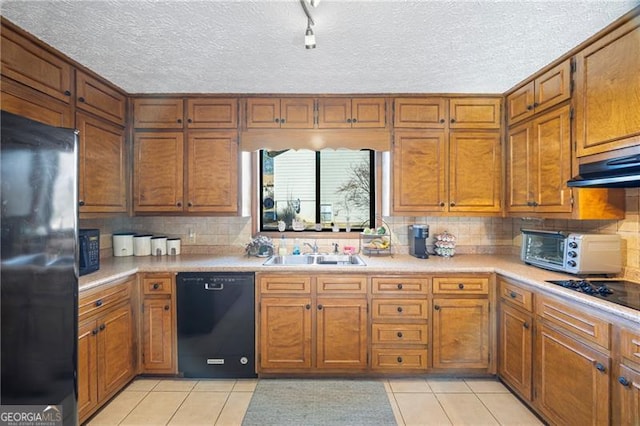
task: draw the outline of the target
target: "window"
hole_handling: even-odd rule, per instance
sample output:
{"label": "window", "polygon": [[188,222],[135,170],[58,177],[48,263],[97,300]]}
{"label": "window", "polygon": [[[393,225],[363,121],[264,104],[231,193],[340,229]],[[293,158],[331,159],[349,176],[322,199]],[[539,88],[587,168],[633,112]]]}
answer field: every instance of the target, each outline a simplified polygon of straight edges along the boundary
{"label": "window", "polygon": [[260,179],[261,197],[260,214],[261,220],[260,231],[277,231],[283,225],[287,231],[296,230],[316,230],[316,224],[320,224],[322,230],[360,231],[374,222],[375,191],[374,184],[374,150],[326,149],[321,151],[300,150],[260,151]]}

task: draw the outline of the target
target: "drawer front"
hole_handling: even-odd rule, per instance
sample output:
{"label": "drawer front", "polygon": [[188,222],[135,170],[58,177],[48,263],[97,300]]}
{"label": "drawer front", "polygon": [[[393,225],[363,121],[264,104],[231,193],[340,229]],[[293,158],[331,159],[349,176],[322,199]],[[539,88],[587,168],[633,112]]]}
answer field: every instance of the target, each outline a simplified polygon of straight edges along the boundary
{"label": "drawer front", "polygon": [[448,277],[444,278],[433,278],[433,294],[454,294],[458,295],[465,294],[471,294],[475,295],[488,294],[489,288],[489,277],[483,277],[477,278],[471,277]]}
{"label": "drawer front", "polygon": [[533,293],[509,282],[501,279],[499,282],[499,295],[502,300],[511,304],[522,308],[532,313],[533,308]]}
{"label": "drawer front", "polygon": [[424,295],[428,295],[429,283],[427,278],[416,278],[394,277],[374,277],[372,280],[372,292],[375,294],[394,294],[403,295],[407,294]]}
{"label": "drawer front", "polygon": [[427,324],[396,324],[374,323],[372,326],[372,344],[417,344],[426,345],[428,342],[428,328]]}
{"label": "drawer front", "polygon": [[571,306],[567,303],[543,296],[536,297],[536,310],[537,314],[553,323],[574,334],[598,345],[606,349],[610,349],[610,324],[603,320],[585,313]]}
{"label": "drawer front", "polygon": [[260,277],[260,289],[261,293],[272,294],[283,294],[287,293],[306,294],[310,294],[311,286],[311,278],[308,276],[293,276],[295,275],[288,276],[282,275],[284,276],[276,276]]}
{"label": "drawer front", "polygon": [[427,349],[382,349],[374,348],[372,352],[373,356],[372,369],[391,369],[395,370],[412,369],[427,369]]}
{"label": "drawer front", "polygon": [[405,319],[426,320],[428,317],[428,304],[427,300],[403,299],[378,299],[372,301],[373,311],[373,320],[394,319]]}
{"label": "drawer front", "polygon": [[96,313],[104,311],[111,307],[129,299],[131,292],[131,286],[133,279],[105,288],[95,291],[89,291],[86,293],[81,293],[79,299],[78,312],[79,317],[87,316]]}
{"label": "drawer front", "polygon": [[622,356],[628,359],[633,362],[640,363],[640,333],[629,331],[631,330],[623,329],[621,331],[621,350]]}
{"label": "drawer front", "polygon": [[336,294],[349,293],[365,294],[367,290],[367,278],[364,276],[335,275],[317,276],[317,293],[332,293]]}
{"label": "drawer front", "polygon": [[145,295],[158,294],[173,294],[173,280],[171,276],[161,276],[155,277],[149,276],[143,278],[143,292]]}

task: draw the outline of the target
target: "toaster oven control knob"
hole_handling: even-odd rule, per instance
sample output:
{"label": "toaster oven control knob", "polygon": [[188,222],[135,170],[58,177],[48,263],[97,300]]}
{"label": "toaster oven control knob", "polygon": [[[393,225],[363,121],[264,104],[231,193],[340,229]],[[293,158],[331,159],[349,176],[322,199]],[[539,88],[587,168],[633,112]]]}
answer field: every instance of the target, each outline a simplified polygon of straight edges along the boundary
{"label": "toaster oven control knob", "polygon": [[570,241],[572,242],[569,242],[568,246],[573,249],[577,248],[577,243],[574,241]]}
{"label": "toaster oven control knob", "polygon": [[577,253],[574,251],[570,251],[567,253],[569,257],[573,258],[577,257]]}
{"label": "toaster oven control knob", "polygon": [[570,267],[574,267],[576,266],[576,262],[574,260],[570,260],[567,262]]}

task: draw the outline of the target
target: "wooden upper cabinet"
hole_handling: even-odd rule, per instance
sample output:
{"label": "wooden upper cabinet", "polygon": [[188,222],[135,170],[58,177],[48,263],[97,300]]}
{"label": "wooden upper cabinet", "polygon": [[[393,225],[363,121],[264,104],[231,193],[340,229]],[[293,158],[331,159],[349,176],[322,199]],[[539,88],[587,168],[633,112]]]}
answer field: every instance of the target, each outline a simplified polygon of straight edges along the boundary
{"label": "wooden upper cabinet", "polygon": [[446,169],[447,156],[444,131],[427,130],[423,131],[396,131],[393,152],[393,210],[397,213],[412,213],[419,214],[430,211],[446,211],[447,187],[448,187]]}
{"label": "wooden upper cabinet", "polygon": [[135,128],[166,129],[182,129],[184,116],[184,103],[182,98],[137,98],[133,100],[133,119]]}
{"label": "wooden upper cabinet", "polygon": [[507,100],[508,120],[510,125],[531,117],[535,114],[569,99],[571,95],[571,67],[570,60],[566,60],[538,77],[522,86],[512,93],[507,96]]}
{"label": "wooden upper cabinet", "polygon": [[640,17],[636,16],[625,24],[585,48],[576,55],[576,76],[575,112],[577,157],[606,152],[611,150],[640,145],[640,53]]}
{"label": "wooden upper cabinet", "polygon": [[72,128],[74,120],[70,104],[61,102],[42,93],[5,78],[3,76],[1,84],[1,95],[0,100],[2,110],[18,115],[46,124],[58,127]]}
{"label": "wooden upper cabinet", "polygon": [[183,145],[184,141],[182,132],[146,132],[134,134],[134,212],[183,212]]}
{"label": "wooden upper cabinet", "polygon": [[121,126],[124,126],[126,115],[126,96],[112,87],[99,80],[92,77],[85,73],[80,71],[76,71],[76,107],[80,109],[94,114]]}
{"label": "wooden upper cabinet", "polygon": [[218,98],[213,97],[209,98],[187,98],[187,128],[192,129],[236,129],[238,124],[238,98]]}
{"label": "wooden upper cabinet", "polygon": [[448,110],[446,108],[446,98],[434,97],[436,98],[398,98],[394,99],[394,128],[426,128],[443,129],[447,127]]}
{"label": "wooden upper cabinet", "polygon": [[453,129],[499,129],[501,121],[501,100],[498,98],[451,98],[449,101],[449,127]]}
{"label": "wooden upper cabinet", "polygon": [[187,201],[186,210],[190,212],[201,212],[210,211],[235,213],[238,209],[238,170],[237,131],[213,131],[211,132],[189,132],[187,143]]}
{"label": "wooden upper cabinet", "polygon": [[449,211],[500,212],[502,208],[502,161],[500,132],[472,132],[452,131],[450,135],[449,156]]}
{"label": "wooden upper cabinet", "polygon": [[246,102],[246,127],[249,129],[275,129],[279,128],[296,129],[310,129],[314,127],[314,102],[313,98],[248,98]]}
{"label": "wooden upper cabinet", "polygon": [[124,131],[122,127],[114,125],[82,113],[76,113],[76,126],[79,131],[79,213],[97,212],[101,213],[110,212],[127,212],[127,187],[128,189],[126,174],[126,147]]}
{"label": "wooden upper cabinet", "polygon": [[339,128],[384,128],[386,125],[386,100],[383,98],[320,98],[318,101],[318,128],[324,129]]}
{"label": "wooden upper cabinet", "polygon": [[17,32],[3,19],[1,33],[1,74],[26,85],[66,103],[70,103],[73,87],[73,73],[71,64],[51,53]]}

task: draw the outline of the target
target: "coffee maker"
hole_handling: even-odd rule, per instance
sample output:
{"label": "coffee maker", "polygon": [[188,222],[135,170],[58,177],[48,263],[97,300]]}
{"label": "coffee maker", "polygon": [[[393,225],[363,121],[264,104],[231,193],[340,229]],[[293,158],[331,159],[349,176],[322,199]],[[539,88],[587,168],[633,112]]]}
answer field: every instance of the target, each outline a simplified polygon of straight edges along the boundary
{"label": "coffee maker", "polygon": [[428,254],[427,250],[426,241],[429,236],[429,226],[422,224],[416,224],[412,225],[409,225],[409,254],[418,258],[424,259],[428,258]]}

